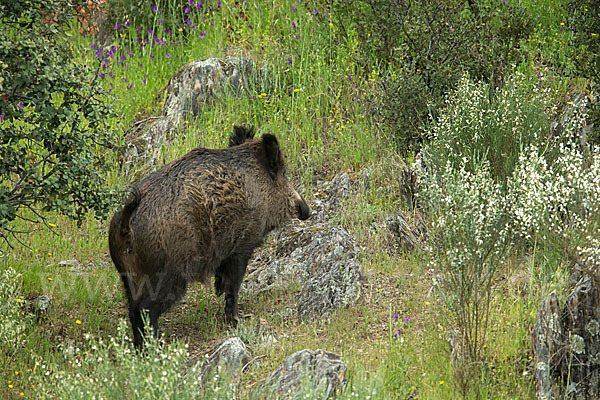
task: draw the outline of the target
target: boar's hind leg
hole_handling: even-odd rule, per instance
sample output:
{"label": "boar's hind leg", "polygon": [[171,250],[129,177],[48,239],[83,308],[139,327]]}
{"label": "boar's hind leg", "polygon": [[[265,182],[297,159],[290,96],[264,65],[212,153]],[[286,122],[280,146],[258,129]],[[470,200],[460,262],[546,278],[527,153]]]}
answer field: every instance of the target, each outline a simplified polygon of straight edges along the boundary
{"label": "boar's hind leg", "polygon": [[144,333],[144,326],[140,310],[139,303],[130,302],[129,307],[129,316],[132,327],[134,340],[134,345],[136,348],[140,348],[142,344],[142,340]]}
{"label": "boar's hind leg", "polygon": [[238,310],[238,293],[245,274],[247,264],[249,257],[236,254],[234,254],[221,263],[215,275],[215,290],[218,295],[225,292],[225,315],[228,322],[235,324],[239,323]]}
{"label": "boar's hind leg", "polygon": [[[169,274],[163,273],[153,277],[152,286],[153,290],[147,292],[143,299],[137,304],[137,308],[130,307],[130,317],[134,330],[134,344],[139,347],[144,333],[144,322],[141,315],[142,310],[147,317],[152,328],[154,336],[158,339],[160,335],[158,323],[158,318],[175,303],[182,298],[187,289],[187,280],[176,274]],[[137,331],[139,336],[135,335]]]}

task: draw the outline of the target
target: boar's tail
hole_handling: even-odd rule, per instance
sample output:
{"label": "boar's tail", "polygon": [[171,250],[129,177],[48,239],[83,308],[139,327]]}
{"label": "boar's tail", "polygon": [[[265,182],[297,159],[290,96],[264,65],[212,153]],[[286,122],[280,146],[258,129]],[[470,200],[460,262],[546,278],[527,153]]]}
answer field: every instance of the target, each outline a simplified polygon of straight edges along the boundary
{"label": "boar's tail", "polygon": [[130,241],[131,232],[130,225],[130,219],[132,214],[138,206],[141,200],[141,195],[139,189],[135,187],[133,187],[127,202],[124,206],[121,212],[121,222],[119,231],[119,235],[123,240]]}
{"label": "boar's tail", "polygon": [[133,240],[130,224],[130,220],[133,213],[140,203],[141,197],[139,190],[137,188],[133,188],[129,197],[123,208],[116,214],[112,218],[109,231],[109,248],[111,257],[123,280],[128,295],[129,297],[129,288],[127,280],[128,266],[125,262],[123,256],[131,252],[132,248]]}

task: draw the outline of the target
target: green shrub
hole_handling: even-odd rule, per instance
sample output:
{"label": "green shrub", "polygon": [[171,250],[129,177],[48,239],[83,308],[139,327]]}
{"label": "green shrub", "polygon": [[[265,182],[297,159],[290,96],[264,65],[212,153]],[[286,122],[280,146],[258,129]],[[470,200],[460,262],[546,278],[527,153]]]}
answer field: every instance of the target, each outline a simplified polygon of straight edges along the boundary
{"label": "green shrub", "polygon": [[[44,211],[58,211],[71,218],[81,221],[86,215],[88,209],[92,209],[100,216],[105,216],[112,202],[112,192],[106,187],[103,172],[109,158],[105,152],[118,138],[105,124],[110,116],[105,100],[94,79],[91,67],[75,62],[72,50],[63,35],[68,22],[63,0],[51,0],[41,2],[29,0],[0,5],[0,164],[0,236],[7,240],[7,233],[15,233],[22,228],[14,228],[13,222],[17,217],[29,222],[45,222]],[[28,216],[22,213],[23,208],[29,211]]]}
{"label": "green shrub", "polygon": [[342,28],[340,33],[347,43],[352,35],[358,35],[360,46],[360,58],[356,63],[368,72],[373,69],[383,71],[381,91],[372,97],[373,111],[383,126],[402,147],[418,147],[424,127],[430,116],[436,117],[437,106],[442,104],[445,94],[456,86],[465,71],[475,79],[489,81],[493,88],[501,85],[512,64],[519,63],[523,57],[520,47],[520,41],[532,33],[533,24],[526,10],[515,2],[477,2],[429,0],[422,2],[408,2],[400,0],[368,1],[354,0],[349,2],[335,1],[333,7],[334,17]]}
{"label": "green shrub", "polygon": [[2,315],[0,322],[0,353],[4,353],[8,351],[13,351],[19,344],[19,340],[25,329],[25,325],[21,313],[23,301],[19,294],[19,290],[21,285],[21,275],[11,268],[0,271],[0,315]]}
{"label": "green shrub", "polygon": [[[600,90],[600,2],[592,0],[571,0],[567,7],[567,11],[569,28],[573,31],[573,57],[575,64],[578,73],[590,80],[590,88],[597,95]],[[600,101],[597,100],[590,105],[590,122],[594,124],[594,128],[590,135],[591,141],[597,144],[600,143]]]}

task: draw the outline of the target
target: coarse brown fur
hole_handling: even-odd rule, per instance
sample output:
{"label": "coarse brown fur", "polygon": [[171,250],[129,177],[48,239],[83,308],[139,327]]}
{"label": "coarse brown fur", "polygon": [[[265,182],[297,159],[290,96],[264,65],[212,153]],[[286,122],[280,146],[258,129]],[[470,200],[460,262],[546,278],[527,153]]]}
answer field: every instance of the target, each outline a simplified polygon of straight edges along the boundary
{"label": "coarse brown fur", "polygon": [[259,139],[253,139],[254,130],[236,126],[228,149],[211,149],[197,148],[149,175],[133,187],[130,199],[112,219],[109,234],[109,246],[112,259],[122,278],[129,304],[129,314],[134,332],[134,342],[138,347],[142,344],[143,328],[141,312],[147,310],[151,325],[158,336],[158,317],[184,295],[190,281],[208,283],[215,276],[215,289],[218,295],[225,293],[225,312],[229,321],[237,321],[237,297],[249,258],[255,248],[262,244],[268,232],[294,217],[305,219],[310,216],[310,209],[285,178],[285,162],[275,136],[265,134]]}

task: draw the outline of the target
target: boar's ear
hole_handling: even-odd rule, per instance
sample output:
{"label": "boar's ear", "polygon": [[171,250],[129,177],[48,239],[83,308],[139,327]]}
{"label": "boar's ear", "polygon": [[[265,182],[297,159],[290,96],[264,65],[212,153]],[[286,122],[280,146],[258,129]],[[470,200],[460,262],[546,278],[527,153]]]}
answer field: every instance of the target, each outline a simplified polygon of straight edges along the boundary
{"label": "boar's ear", "polygon": [[253,139],[255,133],[253,127],[248,128],[243,126],[234,126],[234,131],[229,139],[229,147],[233,147],[242,144],[247,140]]}
{"label": "boar's ear", "polygon": [[264,134],[262,137],[262,145],[265,157],[265,163],[270,175],[274,178],[280,173],[283,168],[283,160],[278,142],[275,136],[268,134]]}

